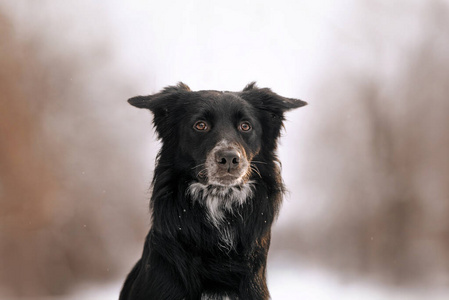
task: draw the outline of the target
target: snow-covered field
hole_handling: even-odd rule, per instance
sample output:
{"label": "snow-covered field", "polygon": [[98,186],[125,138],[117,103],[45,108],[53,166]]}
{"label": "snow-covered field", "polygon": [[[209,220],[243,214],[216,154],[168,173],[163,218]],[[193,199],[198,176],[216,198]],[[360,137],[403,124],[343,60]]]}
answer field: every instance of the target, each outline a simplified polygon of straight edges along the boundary
{"label": "snow-covered field", "polygon": [[[282,262],[277,261],[269,269],[268,275],[269,286],[271,294],[273,300],[356,300],[445,300],[449,299],[449,288],[445,289],[406,288],[401,288],[387,287],[363,281],[345,282],[333,274],[324,270],[313,269],[286,261]],[[116,282],[111,284],[85,287],[81,287],[79,292],[69,297],[61,299],[56,298],[51,300],[105,300],[118,299],[118,295],[121,287],[122,282]]]}
{"label": "snow-covered field", "polygon": [[423,288],[400,288],[388,287],[364,281],[364,280],[349,282],[342,280],[334,274],[324,270],[305,268],[299,265],[288,264],[286,262],[277,265],[270,270],[269,275],[269,284],[271,295],[273,300],[296,300],[300,299],[311,300],[411,300],[438,300],[449,299],[449,289],[442,289],[430,290]]}

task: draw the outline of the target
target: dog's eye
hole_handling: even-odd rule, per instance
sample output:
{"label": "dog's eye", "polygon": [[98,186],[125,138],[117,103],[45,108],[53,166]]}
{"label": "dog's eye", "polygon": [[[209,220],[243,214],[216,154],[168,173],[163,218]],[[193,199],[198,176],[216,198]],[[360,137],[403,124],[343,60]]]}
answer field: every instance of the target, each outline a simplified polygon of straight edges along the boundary
{"label": "dog's eye", "polygon": [[194,129],[196,129],[198,131],[205,131],[209,130],[209,127],[205,121],[197,121],[194,125]]}
{"label": "dog's eye", "polygon": [[246,132],[251,130],[252,128],[249,122],[242,122],[239,127],[240,130]]}

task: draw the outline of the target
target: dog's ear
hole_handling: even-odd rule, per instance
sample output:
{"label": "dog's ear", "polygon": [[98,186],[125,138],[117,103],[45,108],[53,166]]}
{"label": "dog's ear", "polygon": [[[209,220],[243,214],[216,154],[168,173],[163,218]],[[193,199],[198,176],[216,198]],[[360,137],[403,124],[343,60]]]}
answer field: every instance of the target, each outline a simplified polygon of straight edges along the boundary
{"label": "dog's ear", "polygon": [[277,147],[276,144],[277,139],[280,135],[281,130],[283,126],[284,114],[287,111],[307,105],[307,103],[301,100],[283,97],[273,92],[268,88],[258,88],[254,82],[247,85],[239,95],[245,100],[258,110],[261,116],[263,131],[266,137],[263,148],[268,149],[268,153]]}
{"label": "dog's ear", "polygon": [[127,101],[134,106],[140,108],[145,108],[151,110],[155,116],[163,116],[167,114],[171,105],[179,98],[182,93],[189,92],[191,91],[189,87],[185,84],[180,82],[175,86],[169,86],[165,88],[159,93],[153,95],[145,96],[137,96],[132,98]]}
{"label": "dog's ear", "polygon": [[271,112],[271,113],[276,115],[282,117],[284,112],[293,109],[301,107],[307,105],[307,103],[301,100],[297,99],[283,97],[275,93],[268,88],[258,88],[255,82],[252,82],[245,87],[241,93],[242,98],[246,99],[248,101],[254,106],[260,109]]}
{"label": "dog's ear", "polygon": [[177,106],[176,104],[182,95],[191,91],[189,87],[181,82],[174,86],[168,86],[159,93],[147,96],[140,96],[134,97],[128,100],[130,104],[139,108],[145,108],[150,110],[153,114],[153,123],[160,139],[164,139],[169,138],[174,136],[174,132],[173,130],[176,124],[176,118],[167,118],[171,111],[175,110]]}

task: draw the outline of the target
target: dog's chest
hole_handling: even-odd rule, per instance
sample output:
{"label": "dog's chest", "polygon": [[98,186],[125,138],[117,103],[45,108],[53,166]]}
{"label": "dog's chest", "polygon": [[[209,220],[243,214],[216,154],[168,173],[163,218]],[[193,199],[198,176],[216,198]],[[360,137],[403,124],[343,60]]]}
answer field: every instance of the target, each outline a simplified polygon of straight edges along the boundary
{"label": "dog's chest", "polygon": [[207,220],[218,232],[221,246],[230,249],[234,247],[236,233],[235,228],[231,222],[234,222],[226,216],[234,216],[242,217],[239,213],[241,207],[246,204],[253,194],[253,184],[249,182],[239,186],[226,186],[206,185],[199,183],[193,183],[189,186],[188,191],[193,202],[197,202],[205,208]]}

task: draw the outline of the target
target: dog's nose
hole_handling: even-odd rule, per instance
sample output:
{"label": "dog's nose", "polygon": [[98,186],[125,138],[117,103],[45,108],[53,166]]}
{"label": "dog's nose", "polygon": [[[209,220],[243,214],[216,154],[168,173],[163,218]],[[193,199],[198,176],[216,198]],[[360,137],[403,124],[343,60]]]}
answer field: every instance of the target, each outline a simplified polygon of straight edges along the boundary
{"label": "dog's nose", "polygon": [[239,166],[240,159],[240,155],[238,151],[234,150],[221,150],[216,153],[216,162],[219,167],[219,168],[224,169],[229,171],[235,169]]}

